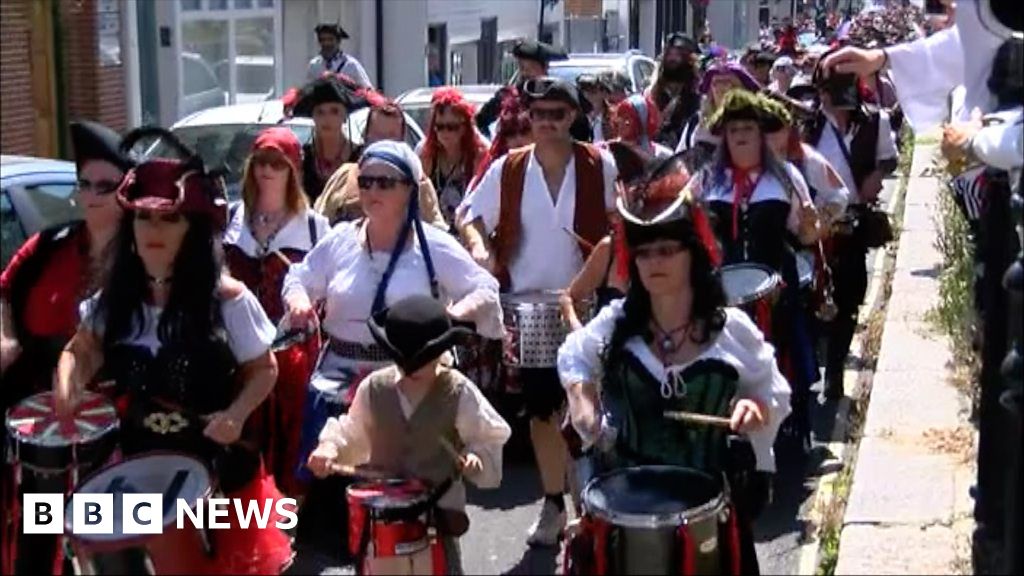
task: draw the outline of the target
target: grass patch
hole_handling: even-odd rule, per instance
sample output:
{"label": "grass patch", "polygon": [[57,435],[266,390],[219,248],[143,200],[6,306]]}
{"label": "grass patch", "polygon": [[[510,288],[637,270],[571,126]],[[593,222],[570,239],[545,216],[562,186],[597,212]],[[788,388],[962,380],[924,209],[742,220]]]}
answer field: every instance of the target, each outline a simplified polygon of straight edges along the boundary
{"label": "grass patch", "polygon": [[956,202],[952,188],[952,176],[948,164],[940,158],[934,160],[939,176],[940,191],[936,221],[938,232],[935,245],[942,256],[942,268],[940,272],[938,301],[928,314],[928,320],[951,339],[953,360],[951,382],[971,400],[972,416],[977,412],[980,393],[978,384],[980,371],[980,357],[976,345],[979,335],[979,321],[974,308],[974,271],[975,267],[974,248],[970,226]]}

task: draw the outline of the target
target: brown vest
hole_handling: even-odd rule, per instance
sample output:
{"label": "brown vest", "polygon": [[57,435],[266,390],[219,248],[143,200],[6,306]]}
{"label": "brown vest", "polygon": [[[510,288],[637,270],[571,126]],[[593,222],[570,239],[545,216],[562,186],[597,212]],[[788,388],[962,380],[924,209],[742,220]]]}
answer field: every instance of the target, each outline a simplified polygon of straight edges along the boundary
{"label": "brown vest", "polygon": [[407,420],[402,411],[396,383],[400,376],[395,368],[390,367],[373,372],[362,385],[369,387],[369,405],[373,415],[374,431],[371,443],[370,466],[396,474],[420,479],[435,485],[455,476],[457,471],[453,458],[444,448],[439,439],[443,437],[458,450],[464,449],[455,425],[462,384],[459,373],[444,368],[430,390]]}
{"label": "brown vest", "polygon": [[[521,244],[522,222],[521,208],[527,167],[533,147],[526,147],[509,153],[502,168],[499,221],[491,239],[497,266],[497,276],[503,291],[509,290],[511,284],[508,267],[517,256]],[[578,242],[585,260],[593,248],[608,232],[607,208],[604,201],[604,186],[603,163],[598,149],[589,144],[574,142],[573,147],[575,163],[576,195],[574,218],[574,233],[589,244]]]}

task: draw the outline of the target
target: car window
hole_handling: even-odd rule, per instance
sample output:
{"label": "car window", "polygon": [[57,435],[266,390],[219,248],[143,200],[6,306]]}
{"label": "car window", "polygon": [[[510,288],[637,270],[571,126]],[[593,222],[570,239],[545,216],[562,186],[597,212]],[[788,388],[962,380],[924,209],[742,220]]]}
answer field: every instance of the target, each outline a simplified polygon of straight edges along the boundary
{"label": "car window", "polygon": [[[226,166],[229,172],[225,175],[226,184],[230,186],[240,182],[246,159],[257,134],[267,126],[258,124],[222,124],[218,125],[194,126],[177,128],[172,130],[183,143],[197,152],[207,166],[214,167]],[[158,157],[166,156],[175,157],[173,150],[166,142],[160,141],[154,150],[150,151],[150,155]]]}
{"label": "car window", "polygon": [[26,239],[25,233],[20,224],[16,213],[6,190],[2,190],[0,194],[0,269],[5,268],[11,257]]}
{"label": "car window", "polygon": [[183,63],[184,83],[184,88],[185,94],[194,94],[216,89],[219,89],[219,84],[217,79],[208,68],[204,67],[200,62],[190,58],[182,58]]}
{"label": "car window", "polygon": [[22,223],[26,228],[26,233],[30,234],[82,218],[82,212],[74,196],[75,190],[75,185],[70,183],[48,183],[25,187],[25,196],[28,206],[34,213],[36,217],[34,221],[28,222],[23,214]]}
{"label": "car window", "polygon": [[634,63],[634,80],[638,89],[641,91],[647,88],[649,85],[654,72],[654,65],[649,61],[637,59]]}

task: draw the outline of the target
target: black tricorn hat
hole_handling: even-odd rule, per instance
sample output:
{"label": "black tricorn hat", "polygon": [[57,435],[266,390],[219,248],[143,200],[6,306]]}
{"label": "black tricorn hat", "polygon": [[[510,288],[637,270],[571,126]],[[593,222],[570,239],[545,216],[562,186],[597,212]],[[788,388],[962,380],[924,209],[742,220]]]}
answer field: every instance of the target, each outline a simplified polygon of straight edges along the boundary
{"label": "black tricorn hat", "polygon": [[339,103],[345,106],[349,112],[367,106],[366,100],[352,91],[336,78],[332,77],[323,77],[312,81],[303,88],[293,110],[293,117],[312,117],[314,106],[325,103]]}
{"label": "black tricorn hat", "polygon": [[471,323],[452,321],[441,302],[428,295],[417,295],[405,298],[371,316],[367,324],[373,337],[405,374],[412,373],[440,356],[446,351],[474,333]]}
{"label": "black tricorn hat", "polygon": [[527,39],[516,41],[512,51],[513,56],[524,59],[537,61],[546,64],[555,60],[564,60],[568,58],[567,53],[562,49],[543,42]]}
{"label": "black tricorn hat", "polygon": [[318,36],[323,33],[328,33],[333,35],[339,39],[347,39],[350,37],[346,31],[339,24],[329,23],[321,23],[315,27],[315,34]]}
{"label": "black tricorn hat", "polygon": [[70,135],[73,149],[75,165],[81,166],[83,162],[90,160],[102,160],[110,163],[125,171],[134,166],[134,161],[121,149],[122,137],[111,129],[101,124],[92,121],[84,120],[70,123]]}
{"label": "black tricorn hat", "polygon": [[647,172],[648,167],[652,165],[654,157],[639,147],[628,143],[616,140],[608,143],[608,148],[615,161],[619,180],[626,186],[640,182]]}

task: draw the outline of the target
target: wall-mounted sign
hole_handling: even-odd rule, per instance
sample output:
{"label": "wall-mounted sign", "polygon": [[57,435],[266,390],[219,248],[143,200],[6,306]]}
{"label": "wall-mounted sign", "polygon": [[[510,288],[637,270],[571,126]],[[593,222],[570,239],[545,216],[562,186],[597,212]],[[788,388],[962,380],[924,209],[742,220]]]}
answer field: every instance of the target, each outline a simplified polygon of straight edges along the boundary
{"label": "wall-mounted sign", "polygon": [[97,38],[100,66],[121,66],[121,2],[117,0],[97,0]]}

